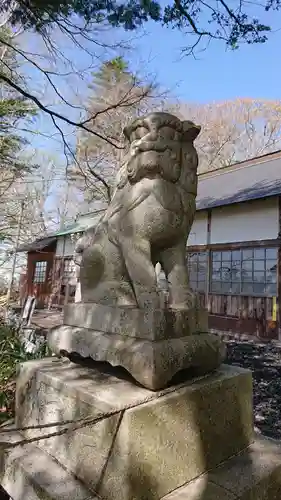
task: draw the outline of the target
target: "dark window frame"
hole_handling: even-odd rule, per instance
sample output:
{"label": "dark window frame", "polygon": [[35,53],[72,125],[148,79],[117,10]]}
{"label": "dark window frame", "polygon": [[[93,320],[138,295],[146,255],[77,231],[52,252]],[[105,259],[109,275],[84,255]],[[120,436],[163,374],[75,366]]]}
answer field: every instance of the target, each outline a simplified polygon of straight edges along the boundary
{"label": "dark window frame", "polygon": [[[195,292],[206,293],[207,287],[208,265],[208,252],[205,250],[193,252],[187,250],[187,264],[189,277],[189,281],[191,289]],[[202,269],[205,265],[205,275],[204,279],[201,279],[202,274]]]}
{"label": "dark window frame", "polygon": [[[213,249],[209,251],[205,248],[201,250],[197,249],[193,251],[187,248],[187,263],[191,288],[198,293],[207,292],[214,295],[227,295],[231,296],[236,295],[242,296],[271,297],[277,296],[278,278],[278,248],[276,245],[268,246],[248,246],[244,245],[240,247]],[[205,263],[205,279],[198,280],[198,263],[200,259]],[[208,259],[210,259],[210,270],[209,287],[207,291],[208,267]],[[190,264],[191,258],[195,264],[193,266],[192,273]],[[217,280],[213,278],[217,270]],[[217,289],[213,285],[217,283]],[[198,283],[202,283],[201,287]],[[202,267],[200,271],[202,274]]]}
{"label": "dark window frame", "polygon": [[44,284],[46,281],[47,276],[47,272],[48,262],[45,260],[35,261],[33,276],[33,284]]}
{"label": "dark window frame", "polygon": [[[277,296],[277,277],[278,249],[276,246],[272,247],[266,247],[252,246],[238,249],[216,250],[211,250],[210,265],[210,282],[209,290],[211,294],[268,297]],[[236,264],[236,277],[233,273]],[[216,272],[218,279],[214,278]],[[229,280],[227,275],[229,271]]]}

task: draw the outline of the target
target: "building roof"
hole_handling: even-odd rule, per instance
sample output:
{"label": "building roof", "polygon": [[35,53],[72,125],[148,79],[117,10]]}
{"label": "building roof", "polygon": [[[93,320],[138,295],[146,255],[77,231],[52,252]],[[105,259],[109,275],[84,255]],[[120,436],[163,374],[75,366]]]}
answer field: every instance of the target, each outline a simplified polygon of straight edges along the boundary
{"label": "building roof", "polygon": [[79,220],[72,224],[67,226],[63,229],[61,229],[51,234],[47,237],[38,239],[30,243],[24,244],[18,247],[17,252],[22,252],[37,251],[47,247],[59,237],[71,234],[74,234],[82,232],[96,225],[102,214],[105,210],[100,210],[93,213],[90,213],[80,216]]}
{"label": "building roof", "polygon": [[47,237],[38,239],[30,243],[26,243],[21,245],[17,248],[17,252],[21,252],[38,251],[43,249],[50,245],[52,243],[56,241],[56,236],[51,236],[53,237]]}
{"label": "building roof", "polygon": [[199,175],[197,203],[197,210],[202,210],[257,199],[273,196],[281,194],[281,152],[276,152],[249,160],[208,173]]}
{"label": "building roof", "polygon": [[79,218],[76,222],[72,224],[67,226],[63,229],[61,229],[53,234],[52,236],[58,237],[70,234],[74,234],[85,231],[91,227],[95,226],[104,212],[104,210],[99,210],[92,213],[88,213],[81,216]]}

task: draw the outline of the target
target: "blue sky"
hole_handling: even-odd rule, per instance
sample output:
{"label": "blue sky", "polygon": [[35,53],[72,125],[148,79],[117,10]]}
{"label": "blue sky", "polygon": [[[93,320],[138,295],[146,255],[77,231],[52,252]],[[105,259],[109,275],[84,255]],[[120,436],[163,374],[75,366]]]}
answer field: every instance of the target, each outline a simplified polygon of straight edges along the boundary
{"label": "blue sky", "polygon": [[[181,47],[190,43],[190,37],[186,36],[176,29],[162,27],[159,23],[148,22],[145,26],[146,35],[128,33],[118,30],[122,38],[128,39],[133,36],[139,36],[138,40],[134,41],[135,50],[125,56],[130,59],[131,69],[139,69],[143,72],[154,74],[160,84],[171,91],[178,98],[189,101],[209,102],[216,100],[232,99],[238,97],[251,97],[271,99],[281,99],[281,93],[279,80],[281,72],[279,61],[279,53],[281,46],[281,12],[272,11],[262,20],[273,26],[273,32],[269,35],[269,39],[265,44],[247,45],[241,45],[238,50],[227,49],[223,41],[212,41],[207,49],[196,54],[196,60],[191,56],[182,57]],[[68,53],[71,59],[81,67],[86,67],[89,59],[85,52],[72,47]],[[116,31],[112,30],[108,36],[109,41],[114,41]],[[39,42],[32,38],[29,42],[34,47]],[[30,71],[31,77],[34,71]],[[96,48],[91,45],[91,49]]]}
{"label": "blue sky", "polygon": [[142,61],[150,58],[148,68],[157,75],[160,83],[170,88],[175,88],[174,92],[180,99],[204,102],[231,99],[238,97],[248,97],[272,99],[281,99],[281,88],[280,84],[281,70],[280,63],[281,33],[278,29],[281,24],[281,13],[272,13],[268,16],[268,22],[274,27],[274,32],[269,35],[269,39],[265,44],[251,45],[243,45],[237,50],[227,50],[223,42],[213,41],[205,51],[198,53],[196,61],[192,56],[182,57],[180,49],[186,44],[186,38],[179,31],[164,28],[157,24],[151,24],[149,28],[150,34],[139,42]]}
{"label": "blue sky", "polygon": [[[241,97],[281,100],[281,88],[280,84],[281,72],[279,61],[279,53],[281,45],[281,13],[270,12],[265,21],[273,27],[273,32],[269,35],[269,39],[265,44],[249,45],[242,45],[239,49],[234,51],[226,48],[224,42],[212,41],[206,50],[196,53],[196,59],[191,56],[182,57],[181,47],[190,44],[190,39],[176,29],[164,28],[159,24],[150,22],[145,27],[146,35],[128,33],[112,30],[107,34],[108,39],[114,44],[115,37],[120,35],[123,39],[137,37],[133,42],[134,49],[124,55],[130,63],[131,70],[140,70],[141,74],[153,75],[162,87],[170,92],[175,98],[185,101],[206,102],[230,100]],[[37,128],[47,133],[56,132],[56,141],[40,136],[32,140],[33,146],[38,148],[44,147],[44,152],[59,155],[64,163],[64,156],[59,134],[54,129],[52,122],[45,114],[41,114],[38,123]],[[81,68],[86,68],[89,63],[89,58],[85,52],[73,47],[66,54]],[[46,104],[55,104],[55,109],[74,119],[78,119],[77,111],[60,104],[57,97],[55,101],[44,93],[43,99]],[[37,88],[42,99],[42,76],[28,65],[26,70],[31,80],[31,88],[34,94]],[[71,82],[67,79],[57,80],[60,92],[67,97],[71,92]],[[86,98],[88,75],[83,83],[79,79],[75,84],[79,89],[79,93],[82,102]],[[29,36],[25,41],[31,49],[35,50],[38,46],[38,41],[36,37]],[[62,128],[73,136],[68,139],[75,141],[75,135],[61,123]]]}

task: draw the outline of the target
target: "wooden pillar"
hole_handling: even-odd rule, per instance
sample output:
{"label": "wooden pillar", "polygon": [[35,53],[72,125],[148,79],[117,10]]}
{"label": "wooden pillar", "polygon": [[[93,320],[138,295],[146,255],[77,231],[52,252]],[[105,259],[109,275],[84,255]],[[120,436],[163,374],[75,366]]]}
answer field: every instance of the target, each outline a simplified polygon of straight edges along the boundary
{"label": "wooden pillar", "polygon": [[278,237],[279,243],[278,247],[277,266],[277,324],[278,336],[278,340],[281,341],[281,243],[280,245],[281,239],[281,196],[278,196]]}
{"label": "wooden pillar", "polygon": [[81,302],[81,285],[79,280],[77,279],[75,295],[75,303]]}
{"label": "wooden pillar", "polygon": [[69,300],[70,287],[69,280],[66,284],[65,288],[65,292],[64,305],[67,305]]}
{"label": "wooden pillar", "polygon": [[66,238],[68,237],[64,235],[63,238],[63,247],[61,261],[60,279],[59,294],[59,305],[61,302],[61,287],[63,283],[64,272],[65,264],[65,256]]}
{"label": "wooden pillar", "polygon": [[211,262],[211,252],[210,248],[211,240],[211,220],[212,212],[210,208],[207,212],[207,253],[207,274],[206,285],[205,302],[205,306],[209,311],[209,297],[211,278],[211,273],[212,269]]}

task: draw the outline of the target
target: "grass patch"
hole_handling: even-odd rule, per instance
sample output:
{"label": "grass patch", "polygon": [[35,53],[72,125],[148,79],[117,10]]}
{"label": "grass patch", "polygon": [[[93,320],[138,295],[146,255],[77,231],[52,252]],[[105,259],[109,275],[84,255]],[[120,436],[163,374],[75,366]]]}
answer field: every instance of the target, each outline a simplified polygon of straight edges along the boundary
{"label": "grass patch", "polygon": [[29,360],[40,359],[46,356],[46,350],[45,345],[34,353],[26,352],[25,348],[20,338],[19,331],[0,323],[0,424],[14,417],[15,411],[15,402],[16,380],[18,368],[19,364]]}

